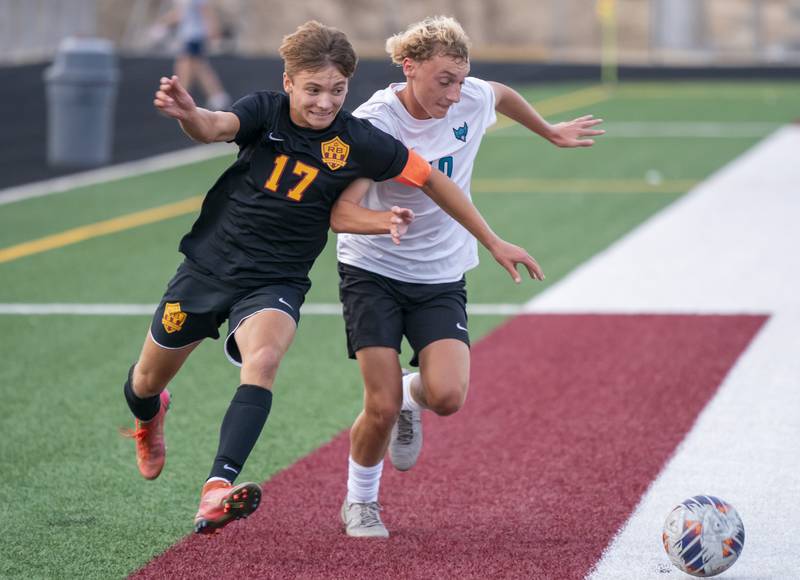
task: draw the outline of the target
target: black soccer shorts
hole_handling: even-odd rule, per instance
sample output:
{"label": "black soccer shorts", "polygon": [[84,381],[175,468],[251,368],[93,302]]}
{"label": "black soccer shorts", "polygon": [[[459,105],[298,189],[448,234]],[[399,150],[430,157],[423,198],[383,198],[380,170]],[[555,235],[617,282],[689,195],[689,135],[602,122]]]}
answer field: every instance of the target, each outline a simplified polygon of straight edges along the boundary
{"label": "black soccer shorts", "polygon": [[452,338],[470,345],[468,332],[466,306],[467,300],[465,280],[447,283],[431,284],[402,282],[340,262],[338,268],[340,279],[340,299],[342,303],[346,329],[348,356],[353,359],[357,350],[372,346],[381,346],[393,348],[400,354],[403,334],[407,338],[413,350],[411,365],[418,366],[418,353],[428,345],[438,340]]}
{"label": "black soccer shorts", "polygon": [[171,280],[151,322],[150,333],[155,343],[166,349],[180,349],[207,338],[219,339],[218,329],[227,318],[229,322],[229,331],[224,344],[225,353],[232,363],[241,366],[241,355],[233,335],[241,323],[250,316],[264,310],[278,310],[292,317],[297,325],[300,319],[300,310],[311,282],[281,280],[263,285],[254,289],[235,286],[207,275],[186,259],[180,266]]}

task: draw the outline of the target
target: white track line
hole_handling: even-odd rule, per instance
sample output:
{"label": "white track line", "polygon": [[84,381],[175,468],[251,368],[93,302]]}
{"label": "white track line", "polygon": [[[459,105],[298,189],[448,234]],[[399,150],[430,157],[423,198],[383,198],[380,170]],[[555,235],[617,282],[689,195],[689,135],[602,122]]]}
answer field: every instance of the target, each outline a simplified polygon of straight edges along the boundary
{"label": "white track line", "polygon": [[[660,540],[663,523],[671,508],[685,498],[704,493],[724,498],[734,504],[743,520],[747,537],[741,558],[724,577],[783,580],[800,575],[800,543],[796,531],[800,519],[798,474],[800,470],[800,429],[797,418],[800,401],[797,379],[800,374],[800,336],[797,332],[800,316],[779,314],[770,320],[731,371],[717,394],[702,412],[693,428],[662,472],[642,498],[634,513],[606,551],[589,579],[594,580],[652,580],[668,578],[688,578],[668,562]],[[680,400],[676,400],[670,413],[681,413]]]}
{"label": "white track line", "polygon": [[[662,313],[769,313],[771,318],[735,365],[678,450],[640,501],[637,509],[609,547],[591,575],[591,580],[643,580],[687,577],[670,565],[660,544],[661,527],[671,507],[691,495],[714,494],[734,503],[744,521],[747,535],[743,555],[727,575],[733,578],[783,579],[797,578],[800,567],[800,537],[795,530],[800,519],[800,424],[797,417],[800,401],[797,379],[800,375],[800,302],[797,297],[800,279],[797,254],[800,247],[800,126],[782,128],[681,199],[640,226],[526,305],[527,312]],[[670,413],[681,414],[681,401],[676,399]]]}
{"label": "white track line", "polygon": [[800,127],[789,126],[781,129],[608,248],[594,257],[529,303],[527,309],[534,311],[635,311],[772,312],[798,309],[800,225]]}
{"label": "white track line", "polygon": [[[63,315],[98,316],[127,316],[152,315],[156,307],[156,304],[107,304],[95,303],[91,304],[67,303],[0,303],[0,315],[21,315],[30,316]],[[523,304],[485,304],[477,303],[466,306],[469,315],[513,315],[522,312]],[[301,309],[302,315],[342,315],[341,305],[336,303],[307,303]]]}
{"label": "white track line", "polygon": [[68,191],[77,188],[121,179],[133,176],[177,167],[210,159],[228,154],[233,155],[236,150],[235,146],[227,143],[216,143],[193,147],[140,160],[120,164],[26,185],[0,190],[0,205]]}

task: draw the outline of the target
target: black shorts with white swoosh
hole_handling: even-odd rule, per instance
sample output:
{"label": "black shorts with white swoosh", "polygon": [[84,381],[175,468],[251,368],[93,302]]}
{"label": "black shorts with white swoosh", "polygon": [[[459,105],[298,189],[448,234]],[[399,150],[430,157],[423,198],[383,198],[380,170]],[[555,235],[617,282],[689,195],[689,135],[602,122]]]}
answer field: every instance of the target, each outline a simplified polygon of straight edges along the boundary
{"label": "black shorts with white swoosh", "polygon": [[466,308],[467,298],[465,280],[435,284],[409,283],[396,280],[340,262],[338,266],[340,278],[340,299],[342,303],[346,328],[348,355],[353,359],[357,350],[372,346],[386,346],[401,352],[402,339],[405,334],[413,350],[410,366],[418,366],[418,353],[432,342],[444,339],[457,339],[470,346]]}
{"label": "black shorts with white swoosh", "polygon": [[206,338],[219,339],[219,328],[228,318],[229,330],[224,346],[227,357],[234,364],[241,365],[241,355],[232,335],[243,321],[257,312],[268,310],[278,310],[293,318],[296,324],[300,319],[300,310],[310,285],[307,279],[280,279],[254,287],[236,286],[214,278],[187,259],[179,267],[175,275],[170,281],[151,322],[150,333],[156,344],[167,349],[180,349]]}

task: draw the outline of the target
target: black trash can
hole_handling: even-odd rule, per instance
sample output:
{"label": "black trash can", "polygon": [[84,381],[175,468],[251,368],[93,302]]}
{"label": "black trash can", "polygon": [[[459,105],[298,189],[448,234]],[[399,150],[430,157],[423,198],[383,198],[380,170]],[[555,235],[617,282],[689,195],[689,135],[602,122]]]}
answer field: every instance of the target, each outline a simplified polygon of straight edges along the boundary
{"label": "black trash can", "polygon": [[68,38],[61,42],[54,64],[45,71],[48,111],[47,159],[50,165],[76,166],[98,166],[110,162],[113,139],[113,117],[119,74],[113,44],[106,39],[94,38]]}

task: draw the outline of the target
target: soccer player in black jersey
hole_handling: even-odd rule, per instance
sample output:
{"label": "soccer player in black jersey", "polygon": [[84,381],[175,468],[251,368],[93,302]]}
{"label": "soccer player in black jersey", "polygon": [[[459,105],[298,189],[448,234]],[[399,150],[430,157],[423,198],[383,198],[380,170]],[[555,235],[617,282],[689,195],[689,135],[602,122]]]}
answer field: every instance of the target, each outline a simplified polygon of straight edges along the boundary
{"label": "soccer player in black jersey", "polygon": [[[458,187],[395,139],[341,109],[358,59],[343,32],[310,21],[285,38],[280,50],[285,64],[284,94],[266,91],[249,94],[233,105],[231,113],[198,108],[177,77],[163,77],[153,103],[160,112],[177,120],[186,134],[198,142],[236,141],[240,154],[208,192],[198,219],[179,245],[185,259],[170,282],[156,311],[138,361],[131,367],[123,391],[137,424],[131,434],[136,440],[137,463],[144,478],[155,479],[166,461],[163,428],[171,397],[165,387],[204,337],[219,338],[218,327],[228,318],[229,330],[224,347],[230,361],[242,367],[239,386],[222,421],[218,451],[203,489],[194,527],[197,533],[209,533],[253,512],[260,501],[260,487],[254,483],[233,484],[261,432],[271,408],[272,388],[278,367],[295,334],[300,309],[309,286],[308,271],[325,245],[329,225],[336,231],[369,234],[390,234],[398,242],[414,215],[399,206],[383,213],[354,207],[335,223],[330,223],[333,204],[348,202],[344,189],[357,178],[395,179],[424,188],[457,219],[471,229],[489,228]],[[495,256],[510,269],[519,262],[531,266],[532,258],[521,248],[506,243]]]}

